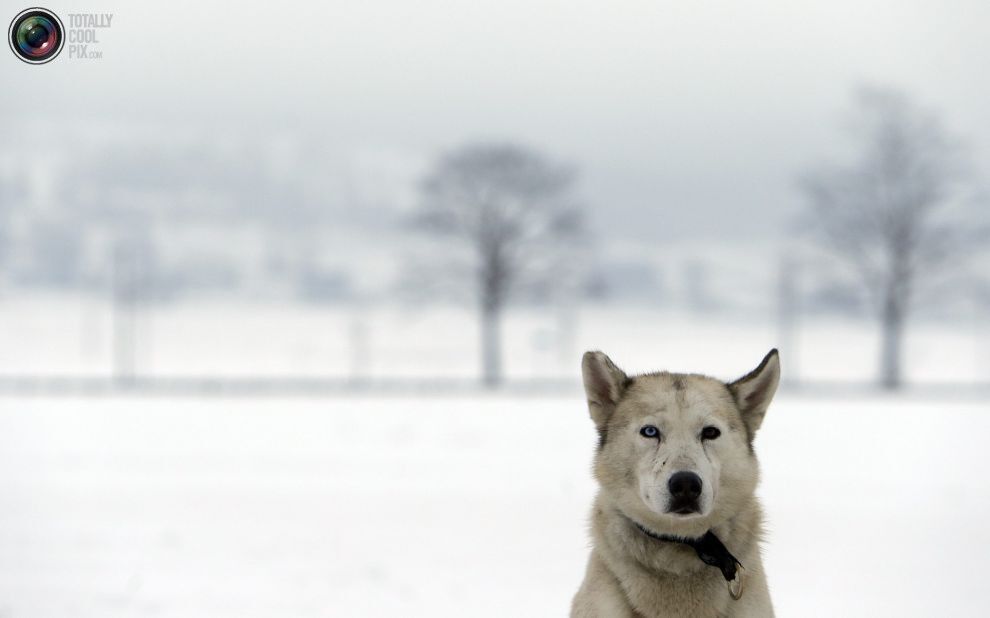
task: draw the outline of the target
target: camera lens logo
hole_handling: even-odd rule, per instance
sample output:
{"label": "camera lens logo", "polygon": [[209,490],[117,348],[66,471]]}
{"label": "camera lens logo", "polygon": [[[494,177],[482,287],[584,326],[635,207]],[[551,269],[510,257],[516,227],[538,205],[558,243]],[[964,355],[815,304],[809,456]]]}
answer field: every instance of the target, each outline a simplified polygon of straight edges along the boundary
{"label": "camera lens logo", "polygon": [[56,57],[62,49],[65,40],[62,22],[53,12],[42,8],[30,8],[19,13],[11,23],[8,34],[8,40],[12,50],[21,60],[31,64],[42,64],[50,61]]}

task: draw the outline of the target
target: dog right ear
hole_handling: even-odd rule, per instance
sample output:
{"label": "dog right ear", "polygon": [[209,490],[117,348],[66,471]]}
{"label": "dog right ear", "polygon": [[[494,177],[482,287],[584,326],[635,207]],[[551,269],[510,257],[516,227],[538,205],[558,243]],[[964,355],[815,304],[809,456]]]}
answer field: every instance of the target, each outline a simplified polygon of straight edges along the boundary
{"label": "dog right ear", "polygon": [[739,408],[747,428],[747,433],[751,442],[753,436],[762,424],[765,414],[778,386],[780,378],[780,363],[777,349],[772,349],[764,358],[758,367],[743,377],[728,385]]}
{"label": "dog right ear", "polygon": [[609,417],[622,396],[629,380],[624,372],[615,365],[607,355],[599,351],[589,351],[584,354],[582,361],[582,373],[590,414],[600,433],[604,431]]}

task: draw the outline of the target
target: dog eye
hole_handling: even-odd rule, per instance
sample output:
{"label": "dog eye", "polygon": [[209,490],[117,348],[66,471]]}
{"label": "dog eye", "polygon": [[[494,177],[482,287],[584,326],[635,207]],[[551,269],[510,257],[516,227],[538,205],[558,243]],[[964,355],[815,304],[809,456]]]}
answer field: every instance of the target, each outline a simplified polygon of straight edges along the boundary
{"label": "dog eye", "polygon": [[712,440],[718,438],[721,434],[720,430],[716,427],[712,426],[708,426],[703,429],[701,436],[703,440]]}
{"label": "dog eye", "polygon": [[660,434],[658,428],[652,425],[645,425],[640,429],[640,433],[643,437],[652,438],[659,438]]}

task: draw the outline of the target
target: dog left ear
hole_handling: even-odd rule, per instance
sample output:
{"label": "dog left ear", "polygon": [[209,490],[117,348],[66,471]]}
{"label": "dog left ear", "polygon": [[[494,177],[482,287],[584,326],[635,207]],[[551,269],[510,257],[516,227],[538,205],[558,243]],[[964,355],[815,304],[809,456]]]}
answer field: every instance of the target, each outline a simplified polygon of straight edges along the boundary
{"label": "dog left ear", "polygon": [[607,355],[599,351],[590,351],[585,353],[582,359],[582,375],[590,414],[599,432],[603,437],[608,420],[622,396],[627,385],[628,379],[625,373],[615,365]]}
{"label": "dog left ear", "polygon": [[768,407],[778,387],[780,375],[780,367],[778,351],[774,348],[764,358],[758,367],[746,375],[728,385],[742,414],[743,419],[747,427],[750,439],[760,427]]}

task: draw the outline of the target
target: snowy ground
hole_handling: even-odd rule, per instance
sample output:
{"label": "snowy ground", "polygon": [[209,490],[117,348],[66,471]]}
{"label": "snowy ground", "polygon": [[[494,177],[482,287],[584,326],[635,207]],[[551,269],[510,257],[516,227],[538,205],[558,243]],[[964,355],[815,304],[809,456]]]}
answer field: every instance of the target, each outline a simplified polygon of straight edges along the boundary
{"label": "snowy ground", "polygon": [[[0,399],[0,618],[152,616],[225,618],[339,616],[563,616],[581,577],[586,555],[585,517],[594,489],[588,470],[595,433],[577,393],[570,397],[459,396],[430,398],[226,399],[158,398]],[[986,557],[990,548],[990,451],[981,442],[990,432],[990,410],[985,402],[943,402],[877,398],[813,400],[783,396],[774,404],[757,444],[765,473],[761,489],[770,519],[766,561],[778,616],[963,616],[985,614]]]}

